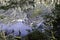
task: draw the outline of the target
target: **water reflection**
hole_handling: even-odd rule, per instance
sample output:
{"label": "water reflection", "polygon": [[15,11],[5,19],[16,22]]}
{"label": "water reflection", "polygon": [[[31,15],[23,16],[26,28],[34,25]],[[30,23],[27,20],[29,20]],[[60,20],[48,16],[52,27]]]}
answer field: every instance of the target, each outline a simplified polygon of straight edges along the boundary
{"label": "water reflection", "polygon": [[[32,32],[32,27],[21,22],[17,22],[18,23],[12,24],[10,25],[10,27],[4,24],[1,23],[0,26],[2,29],[1,30],[4,30],[7,34],[13,34],[14,36],[17,36],[20,35],[20,36],[26,36],[29,32],[27,30],[30,30]],[[44,29],[42,28],[42,26],[40,26],[40,30]],[[41,23],[37,24],[38,26],[42,24],[42,22]],[[19,30],[21,32],[21,34],[19,34]],[[2,26],[2,27],[1,26]],[[37,27],[38,28],[38,27]],[[13,32],[12,31],[13,31]]]}

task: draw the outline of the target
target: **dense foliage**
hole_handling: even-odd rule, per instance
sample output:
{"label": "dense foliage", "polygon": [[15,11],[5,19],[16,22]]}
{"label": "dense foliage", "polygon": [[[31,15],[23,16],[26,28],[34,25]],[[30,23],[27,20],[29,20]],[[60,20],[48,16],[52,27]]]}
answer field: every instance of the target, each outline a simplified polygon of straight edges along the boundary
{"label": "dense foliage", "polygon": [[55,4],[55,9],[52,10],[52,13],[51,13],[44,15],[44,21],[45,19],[44,25],[45,23],[46,27],[49,27],[48,31],[46,28],[45,31],[44,33],[42,33],[38,31],[37,32],[38,28],[37,30],[35,28],[35,32],[34,30],[31,34],[27,35],[28,36],[24,38],[27,40],[60,40],[60,4],[58,5],[59,4]]}
{"label": "dense foliage", "polygon": [[[38,31],[38,29],[31,30],[34,31],[23,38],[19,36],[15,37],[12,35],[4,35],[7,34],[3,31],[0,32],[0,40],[22,40],[20,39],[24,40],[22,39],[27,40],[60,40],[60,4],[58,5],[59,4],[55,4],[55,9],[52,10],[52,13],[50,13],[46,15],[44,15],[44,21],[45,19],[44,25],[45,23],[46,27],[50,27],[52,29],[48,30],[45,29],[45,32],[41,33],[43,32]],[[10,8],[14,8],[19,6],[20,7],[23,9],[23,6],[27,4],[27,2],[32,5],[33,4],[34,4],[34,0],[33,1],[23,0],[17,2],[17,1],[14,2],[11,0],[7,2],[9,2],[9,5],[3,6],[0,7],[0,9],[5,9],[5,10]],[[38,11],[34,14],[33,15],[32,17],[38,15],[36,14],[37,12],[39,16],[40,12],[41,11],[36,10]],[[3,19],[5,17],[0,16],[0,19]],[[32,26],[35,27],[37,26]],[[33,6],[34,6],[35,5],[33,5]],[[30,31],[29,30],[29,32],[30,32]]]}
{"label": "dense foliage", "polygon": [[21,7],[23,9],[25,5],[26,7],[30,5],[34,6],[34,0],[12,0],[6,1],[7,0],[3,1],[1,1],[6,3],[3,5],[3,3],[1,3],[2,5],[1,7],[0,5],[0,9],[9,10],[7,9],[18,7],[16,8]]}
{"label": "dense foliage", "polygon": [[21,40],[21,37],[19,36],[13,36],[13,34],[7,35],[6,35],[5,31],[1,31],[0,34],[0,40]]}
{"label": "dense foliage", "polygon": [[56,9],[52,10],[52,13],[45,15],[44,19],[45,21],[44,25],[45,24],[47,26],[48,26],[52,27],[51,31],[49,32],[51,33],[52,30],[53,35],[52,33],[53,36],[52,36],[54,40],[60,40],[60,4],[55,4],[55,8]]}

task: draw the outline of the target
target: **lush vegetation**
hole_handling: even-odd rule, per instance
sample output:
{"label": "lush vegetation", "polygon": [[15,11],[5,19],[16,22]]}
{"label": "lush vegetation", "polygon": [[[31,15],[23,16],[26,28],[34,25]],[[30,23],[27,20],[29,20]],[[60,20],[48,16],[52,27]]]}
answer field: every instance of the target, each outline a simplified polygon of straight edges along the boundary
{"label": "lush vegetation", "polygon": [[[6,33],[3,31],[0,32],[0,40],[23,40],[24,39],[24,40],[60,40],[60,4],[58,5],[58,4],[55,4],[55,9],[52,10],[52,13],[49,13],[49,14],[43,15],[43,17],[45,21],[44,21],[44,23],[46,25],[46,27],[50,27],[51,29],[50,30],[45,29],[45,32],[42,33],[42,32],[38,31],[38,29],[34,29],[34,30],[32,30],[33,32],[24,37],[23,39],[22,37],[18,36],[15,37],[12,34],[11,35],[5,35]],[[15,3],[14,2],[11,2],[9,1],[10,2],[10,5],[7,5],[7,6],[1,6],[0,9],[8,9],[8,8],[11,8],[17,5],[16,4],[18,4],[17,2]],[[25,0],[19,3],[20,7],[22,7],[22,5],[20,5],[20,4],[27,3],[25,2],[26,0]],[[2,16],[0,16],[0,19],[3,19],[3,17]],[[36,13],[35,14],[33,14],[33,16],[36,16],[37,14]],[[31,2],[31,3],[34,3],[34,2]],[[39,11],[36,12],[39,13]],[[33,26],[33,27],[36,27],[36,26]],[[11,6],[14,5],[14,6]],[[39,14],[38,14],[39,15]],[[30,32],[30,31],[29,32]]]}
{"label": "lush vegetation", "polygon": [[38,29],[35,29],[31,34],[27,35],[28,36],[24,38],[27,40],[60,40],[60,4],[58,5],[59,4],[55,4],[55,9],[53,9],[52,13],[48,14],[43,16],[45,21],[44,24],[48,27],[52,29],[48,30],[46,28],[44,33],[39,32]]}

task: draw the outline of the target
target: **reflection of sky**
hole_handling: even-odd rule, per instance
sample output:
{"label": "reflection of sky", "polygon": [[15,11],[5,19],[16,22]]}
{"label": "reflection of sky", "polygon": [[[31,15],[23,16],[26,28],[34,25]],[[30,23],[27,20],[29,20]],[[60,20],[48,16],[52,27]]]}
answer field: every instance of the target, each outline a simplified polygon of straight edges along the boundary
{"label": "reflection of sky", "polygon": [[[5,26],[7,25],[2,24],[3,26],[2,29],[5,30],[9,30],[6,32],[10,32],[8,33],[12,32],[13,29],[14,31],[14,35],[18,35],[20,30],[21,34],[21,36],[25,36],[28,32],[27,33],[26,29],[30,29],[31,31],[31,27],[29,27],[29,26],[22,23],[23,22],[18,22],[18,23],[11,25],[9,26],[11,27]],[[0,24],[0,25],[1,25],[1,24]]]}
{"label": "reflection of sky", "polygon": [[[3,24],[0,24],[1,25],[2,25],[2,30],[8,31],[7,32],[8,34],[12,33],[12,30],[14,30],[14,33],[12,34],[17,35],[19,35],[19,30],[21,32],[21,36],[24,36],[28,34],[28,31],[26,31],[27,29],[32,30],[32,28],[28,25],[25,24],[21,22],[16,22],[18,23],[12,24],[8,27],[7,25]],[[40,27],[37,28],[40,28],[41,31],[43,28],[44,27],[38,25],[41,25],[43,21],[42,21],[38,24],[36,24]]]}
{"label": "reflection of sky", "polygon": [[23,22],[19,22],[15,24],[10,27],[12,28],[16,31],[13,33],[17,34],[19,32],[16,32],[20,30],[21,31],[21,35],[26,35],[27,33],[26,29],[30,29],[31,31],[31,27],[29,27],[29,26],[22,23]]}

